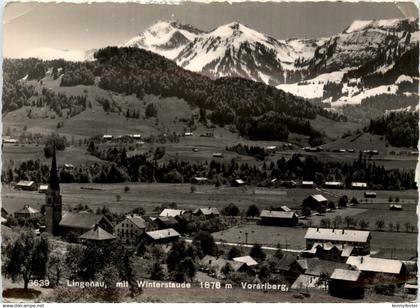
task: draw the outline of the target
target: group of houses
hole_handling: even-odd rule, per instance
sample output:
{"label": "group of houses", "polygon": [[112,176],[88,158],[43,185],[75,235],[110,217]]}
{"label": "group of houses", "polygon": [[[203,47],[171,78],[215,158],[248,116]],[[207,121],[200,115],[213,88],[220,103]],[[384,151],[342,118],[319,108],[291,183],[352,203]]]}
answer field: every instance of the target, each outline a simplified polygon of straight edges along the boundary
{"label": "group of houses", "polygon": [[[321,289],[327,289],[331,295],[344,298],[363,298],[366,289],[380,285],[396,284],[403,287],[411,279],[417,275],[416,261],[405,261],[372,257],[370,251],[371,233],[366,231],[324,228],[308,228],[305,236],[306,248],[296,259],[288,259],[282,268],[285,276],[291,283],[291,289],[299,290],[316,288]],[[414,287],[410,285],[410,293]]]}

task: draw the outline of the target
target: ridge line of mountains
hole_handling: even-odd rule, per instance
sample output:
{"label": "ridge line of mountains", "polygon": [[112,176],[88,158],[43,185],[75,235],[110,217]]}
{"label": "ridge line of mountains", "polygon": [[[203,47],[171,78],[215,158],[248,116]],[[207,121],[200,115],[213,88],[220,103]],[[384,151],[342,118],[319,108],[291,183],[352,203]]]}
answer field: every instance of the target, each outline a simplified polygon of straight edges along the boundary
{"label": "ridge line of mountains", "polygon": [[[182,68],[205,75],[213,79],[223,77],[241,77],[276,87],[297,96],[324,104],[325,107],[339,108],[344,105],[360,104],[365,100],[378,95],[416,95],[418,86],[418,49],[419,41],[418,18],[365,21],[355,21],[342,32],[330,37],[314,39],[295,39],[279,40],[259,32],[237,22],[232,22],[208,31],[203,31],[192,26],[173,21],[160,20],[124,44],[125,47],[138,47],[153,52],[173,61]],[[24,57],[36,57],[46,59],[63,58],[69,60],[93,60],[94,50],[86,51],[58,51],[40,48],[29,53]]]}

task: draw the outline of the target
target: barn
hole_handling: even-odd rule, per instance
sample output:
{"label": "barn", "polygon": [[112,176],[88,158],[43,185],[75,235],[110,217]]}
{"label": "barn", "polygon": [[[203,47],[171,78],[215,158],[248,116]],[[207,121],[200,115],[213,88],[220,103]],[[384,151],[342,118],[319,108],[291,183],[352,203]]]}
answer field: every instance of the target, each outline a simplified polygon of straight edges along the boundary
{"label": "barn", "polygon": [[279,211],[263,210],[260,215],[262,225],[281,226],[293,226],[297,225],[298,221],[298,215],[293,211]]}
{"label": "barn", "polygon": [[19,181],[15,186],[15,189],[22,190],[33,191],[37,190],[37,186],[35,182],[33,181],[29,181],[21,180],[23,181]]}
{"label": "barn", "polygon": [[312,195],[303,200],[303,207],[308,207],[312,210],[317,210],[321,208],[321,207],[326,208],[327,208],[328,200],[327,198],[320,194],[316,194]]}

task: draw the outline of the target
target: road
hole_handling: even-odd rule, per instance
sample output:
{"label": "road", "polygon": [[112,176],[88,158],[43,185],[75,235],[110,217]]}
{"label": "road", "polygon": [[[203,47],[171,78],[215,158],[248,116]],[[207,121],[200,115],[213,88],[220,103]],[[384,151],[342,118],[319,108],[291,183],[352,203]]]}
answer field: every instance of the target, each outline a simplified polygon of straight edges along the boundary
{"label": "road", "polygon": [[[238,247],[251,248],[254,246],[250,244],[232,243],[228,242],[224,242],[216,241],[215,243],[216,245],[225,246],[231,246]],[[277,247],[269,246],[263,246],[261,247],[264,251],[265,250],[275,251],[279,249]],[[300,253],[304,250],[288,249],[282,248],[281,250],[287,252]],[[192,243],[192,240],[190,239],[182,238],[188,243]]]}

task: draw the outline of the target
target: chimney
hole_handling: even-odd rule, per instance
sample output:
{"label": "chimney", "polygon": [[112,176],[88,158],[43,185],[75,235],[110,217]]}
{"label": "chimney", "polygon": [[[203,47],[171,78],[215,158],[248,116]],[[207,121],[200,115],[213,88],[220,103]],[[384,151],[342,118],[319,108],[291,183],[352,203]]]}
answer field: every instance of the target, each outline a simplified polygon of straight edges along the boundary
{"label": "chimney", "polygon": [[212,261],[210,258],[209,263],[210,266],[212,262]]}
{"label": "chimney", "polygon": [[97,231],[98,227],[99,227],[98,224],[95,224],[94,227],[94,231]]}
{"label": "chimney", "polygon": [[345,230],[343,228],[342,230],[342,234],[344,234]]}
{"label": "chimney", "polygon": [[332,231],[334,234],[335,229],[333,227]]}
{"label": "chimney", "polygon": [[317,227],[317,232],[319,232],[319,227]]}
{"label": "chimney", "polygon": [[363,261],[363,256],[361,256],[361,262],[360,262],[362,265]]}

